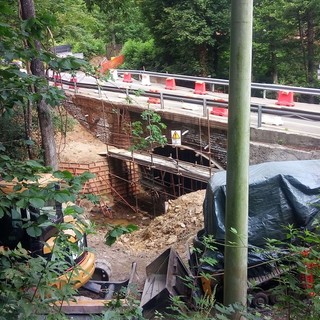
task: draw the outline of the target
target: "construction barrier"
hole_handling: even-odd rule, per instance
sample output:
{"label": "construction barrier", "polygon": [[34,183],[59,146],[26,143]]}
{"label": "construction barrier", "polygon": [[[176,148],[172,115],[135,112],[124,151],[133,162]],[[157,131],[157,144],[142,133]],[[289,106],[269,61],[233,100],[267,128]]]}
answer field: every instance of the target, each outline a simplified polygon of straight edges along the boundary
{"label": "construction barrier", "polygon": [[228,109],[216,107],[213,107],[210,113],[211,114],[218,116],[228,117]]}
{"label": "construction barrier", "polygon": [[290,106],[294,106],[294,103],[293,92],[287,91],[279,91],[278,94],[278,101],[276,103],[277,105]]}
{"label": "construction barrier", "polygon": [[201,81],[196,81],[195,84],[195,88],[194,93],[197,94],[204,94],[208,93],[206,91],[206,86],[205,82]]}
{"label": "construction barrier", "polygon": [[110,74],[112,78],[112,80],[118,80],[119,76],[118,78],[118,73],[117,69],[110,69]]}
{"label": "construction barrier", "polygon": [[76,89],[77,85],[76,82],[77,84],[77,78],[74,76],[73,75],[70,79],[69,89]]}
{"label": "construction barrier", "polygon": [[171,77],[167,77],[169,78],[166,78],[166,84],[165,89],[174,90],[176,89],[176,86],[175,79]]}
{"label": "construction barrier", "polygon": [[[160,104],[161,102],[160,98],[153,97],[149,97],[147,101],[147,103],[152,104]],[[157,90],[150,90],[150,92],[159,93],[159,91]]]}
{"label": "construction barrier", "polygon": [[126,71],[123,75],[123,82],[131,83],[132,81],[131,74],[127,72]]}
{"label": "construction barrier", "polygon": [[59,86],[62,87],[61,75],[59,74],[55,74],[54,77],[54,86],[57,87]]}
{"label": "construction barrier", "polygon": [[141,84],[146,86],[150,86],[151,84],[150,80],[150,76],[147,74],[142,74]]}

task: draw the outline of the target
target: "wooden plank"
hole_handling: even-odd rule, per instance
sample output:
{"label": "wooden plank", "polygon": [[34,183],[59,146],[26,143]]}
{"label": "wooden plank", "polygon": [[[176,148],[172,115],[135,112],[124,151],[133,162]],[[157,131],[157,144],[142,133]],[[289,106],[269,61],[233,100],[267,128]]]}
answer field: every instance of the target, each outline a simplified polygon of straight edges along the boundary
{"label": "wooden plank", "polygon": [[204,182],[208,182],[208,180],[213,173],[220,171],[219,169],[215,168],[210,168],[205,166],[194,164],[184,161],[180,160],[172,159],[171,158],[153,154],[152,157],[148,154],[144,153],[133,153],[129,151],[122,149],[113,149],[106,152],[100,153],[100,155],[119,159],[125,161],[133,161],[138,164],[149,167],[151,166],[156,169],[180,175],[186,177]]}
{"label": "wooden plank", "polygon": [[[67,315],[76,314],[78,315],[99,314],[106,310],[106,305],[112,300],[96,299],[87,299],[81,300],[83,299],[75,301],[63,302],[62,304],[61,311]],[[125,305],[125,301],[123,299],[122,303]]]}

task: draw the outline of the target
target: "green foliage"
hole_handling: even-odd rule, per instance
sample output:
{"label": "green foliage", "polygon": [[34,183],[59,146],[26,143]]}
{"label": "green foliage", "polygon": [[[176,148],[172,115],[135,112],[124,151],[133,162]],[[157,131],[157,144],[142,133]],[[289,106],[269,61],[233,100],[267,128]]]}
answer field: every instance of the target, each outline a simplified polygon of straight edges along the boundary
{"label": "green foliage", "polygon": [[162,131],[167,128],[163,122],[162,124],[160,115],[152,110],[145,110],[141,115],[143,122],[139,121],[132,122],[132,127],[133,145],[132,149],[135,150],[147,149],[152,148],[158,145],[164,146],[167,142],[167,138],[163,135]]}
{"label": "green foliage", "polygon": [[320,35],[318,25],[320,21],[319,19],[320,7],[318,2],[313,0],[301,1],[289,1],[283,0],[271,1],[260,0],[255,2],[254,9],[254,37],[253,72],[257,81],[273,82],[278,83],[309,86],[313,87],[316,80],[316,70],[320,57],[320,47],[318,42]]}
{"label": "green foliage", "polygon": [[[18,107],[14,107],[12,111],[12,116],[9,116],[7,112],[3,117],[0,117],[0,125],[1,129],[0,134],[0,140],[6,148],[8,155],[17,159],[22,160],[26,158],[27,152],[27,147],[31,146],[35,152],[35,153],[39,154],[39,151],[35,145],[35,141],[30,139],[26,136],[25,127],[25,123],[23,109]],[[35,124],[35,120],[33,119],[33,120]]]}
{"label": "green foliage", "polygon": [[224,59],[229,46],[229,34],[230,6],[228,1],[193,0],[183,1],[156,1],[148,0],[141,3],[142,11],[154,39],[158,54],[157,58],[160,62],[161,69],[158,71],[164,71],[204,76],[220,74],[222,77],[222,70],[226,70],[225,65],[229,61]]}
{"label": "green foliage", "polygon": [[[104,311],[102,316],[97,316],[93,318],[96,320],[141,320],[146,319],[142,313],[142,309],[140,306],[140,301],[136,298],[137,294],[137,289],[133,287],[129,287],[123,292],[121,292],[119,296],[115,299],[110,301],[106,306],[107,311]],[[120,299],[121,294],[124,298]],[[127,293],[130,289],[130,294]]]}
{"label": "green foliage", "polygon": [[125,226],[123,225],[109,225],[109,230],[105,236],[105,243],[109,246],[113,245],[119,237],[125,234],[131,233],[137,230],[138,230],[138,226],[133,224],[130,224]]}
{"label": "green foliage", "polygon": [[156,58],[156,54],[155,50],[154,41],[150,40],[143,42],[139,40],[128,40],[124,45],[122,51],[125,57],[125,62],[122,67],[126,69],[132,69],[141,70],[139,69],[153,70],[157,68],[158,64]]}
{"label": "green foliage", "polygon": [[320,247],[319,226],[315,226],[314,230],[297,230],[292,226],[288,226],[287,241],[283,242],[269,240],[269,249],[277,253],[282,257],[280,261],[282,269],[287,270],[279,279],[279,284],[272,290],[272,294],[276,297],[278,308],[285,310],[289,319],[301,319],[312,320],[319,319],[320,315],[320,304],[319,300],[320,292],[320,270],[319,266],[320,252]]}
{"label": "green foliage", "polygon": [[145,41],[149,38],[148,29],[144,25],[139,6],[139,2],[135,0],[118,0],[114,1],[96,0],[84,0],[91,12],[99,8],[104,21],[108,22],[103,24],[103,28],[106,40],[107,43],[114,47],[118,44],[124,44],[128,39]]}
{"label": "green foliage", "polygon": [[[77,224],[66,222],[56,223],[51,217],[52,212],[43,207],[45,203],[54,203],[55,201],[69,203],[75,202],[83,182],[93,177],[89,173],[76,177],[67,171],[55,171],[52,176],[59,180],[54,181],[49,175],[45,182],[43,174],[50,170],[33,160],[22,162],[13,159],[0,152],[0,174],[2,187],[12,185],[12,191],[1,189],[0,194],[0,225],[2,229],[0,236],[0,244],[7,243],[14,235],[15,241],[22,241],[15,245],[11,242],[10,248],[0,249],[0,319],[21,319],[30,320],[42,314],[48,313],[52,319],[66,319],[60,308],[61,302],[70,300],[75,293],[71,277],[80,271],[73,259],[83,253],[84,247],[79,245],[78,241],[74,242],[69,241],[70,230],[74,231],[76,237],[80,242],[84,233],[89,231],[89,226],[79,216],[83,209],[75,205],[70,205],[64,209],[64,213],[73,216],[77,219]],[[55,240],[50,255],[39,255],[35,252],[30,252],[25,249],[30,245],[23,234],[28,235],[30,239],[34,237],[34,242],[46,246],[40,241],[43,230],[48,228],[54,228],[54,234]],[[22,210],[38,210],[39,214],[33,219],[23,218]],[[66,274],[63,288],[56,285],[59,276]],[[6,235],[7,230],[3,229],[9,222],[9,229],[13,230]],[[56,185],[62,178],[64,182],[60,184],[61,188],[57,190]],[[11,184],[14,178],[16,183]]]}
{"label": "green foliage", "polygon": [[97,54],[103,54],[105,51],[105,30],[104,32],[105,24],[102,15],[96,10],[89,13],[83,1],[81,0],[68,0],[57,2],[47,1],[35,1],[39,19],[47,19],[48,15],[48,12],[54,12],[54,16],[52,17],[51,30],[53,37],[51,45],[56,44],[71,44],[73,52],[82,52],[87,57]]}
{"label": "green foliage", "polygon": [[51,285],[55,280],[57,276],[57,272],[62,271],[61,266],[47,261],[40,257],[33,258],[20,246],[13,250],[7,250],[0,253],[0,306],[1,310],[0,317],[1,320],[20,319],[24,319],[28,320],[35,319],[35,316],[46,313],[55,313],[55,319],[65,319],[65,317],[59,310],[59,306],[50,303],[69,297],[72,292],[70,288],[63,290],[59,290]]}
{"label": "green foliage", "polygon": [[[0,134],[0,140],[17,159],[38,158],[42,157],[41,141],[52,141],[51,130],[46,130],[47,136],[41,131],[41,140],[40,135],[39,123],[51,128],[51,121],[43,122],[43,116],[46,112],[47,119],[51,118],[50,107],[57,107],[65,98],[64,92],[56,87],[50,86],[42,71],[38,70],[37,76],[27,72],[32,61],[38,60],[42,62],[49,68],[58,72],[63,70],[72,72],[84,66],[85,62],[73,57],[59,58],[49,51],[51,43],[47,36],[48,25],[55,20],[48,14],[22,21],[14,17],[14,6],[8,10],[4,10],[7,14],[0,26],[0,36],[1,40],[0,51],[0,81],[2,85],[0,91],[0,121],[4,128]],[[37,109],[40,104],[46,105],[45,112],[38,113]],[[35,40],[39,40],[42,46],[40,50],[34,46]],[[45,154],[45,160],[48,161],[49,156]],[[4,1],[0,1],[0,5],[3,6]]]}

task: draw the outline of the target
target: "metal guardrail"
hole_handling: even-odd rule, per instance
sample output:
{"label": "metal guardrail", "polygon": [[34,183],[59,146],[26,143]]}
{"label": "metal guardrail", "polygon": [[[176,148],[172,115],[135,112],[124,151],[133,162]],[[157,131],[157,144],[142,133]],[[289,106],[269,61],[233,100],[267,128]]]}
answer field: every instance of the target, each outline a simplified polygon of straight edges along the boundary
{"label": "metal guardrail", "polygon": [[[208,97],[187,97],[183,95],[151,91],[145,90],[141,91],[141,89],[123,88],[115,86],[102,85],[99,89],[97,84],[81,83],[76,83],[77,87],[104,91],[124,93],[127,95],[134,95],[138,96],[160,98],[160,105],[161,109],[165,109],[165,100],[182,102],[202,106],[202,113],[203,117],[207,117],[207,109],[211,107],[228,108],[228,102],[215,101],[216,99]],[[320,113],[295,109],[289,109],[285,110],[267,106],[259,103],[251,102],[251,112],[258,113],[257,127],[262,127],[262,114],[269,114],[309,120],[320,121]],[[75,84],[62,79],[62,83],[66,85],[73,85]]]}
{"label": "metal guardrail", "polygon": [[[184,75],[164,73],[160,73],[141,70],[129,70],[119,69],[116,71],[120,74],[123,74],[127,72],[131,73],[133,75],[139,75],[146,74],[155,77],[163,78],[172,77],[177,80],[198,81],[202,81],[209,84],[218,85],[229,86],[229,80],[221,79],[206,77],[199,77]],[[299,87],[283,85],[274,84],[258,83],[251,83],[251,89],[258,89],[262,91],[290,91],[296,93],[303,94],[320,96],[320,89],[314,88]]]}

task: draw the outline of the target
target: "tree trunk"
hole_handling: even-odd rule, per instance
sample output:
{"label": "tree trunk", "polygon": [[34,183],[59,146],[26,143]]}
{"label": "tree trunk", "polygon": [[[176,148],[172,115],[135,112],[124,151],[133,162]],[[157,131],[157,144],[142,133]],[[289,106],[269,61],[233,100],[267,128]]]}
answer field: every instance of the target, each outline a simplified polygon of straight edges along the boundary
{"label": "tree trunk", "polygon": [[[309,87],[314,87],[315,83],[315,73],[314,52],[315,32],[314,13],[309,9],[308,8],[307,17],[307,80]],[[309,103],[314,103],[314,96],[310,95],[309,99]]]}
{"label": "tree trunk", "polygon": [[278,84],[278,80],[277,63],[276,52],[275,47],[272,42],[271,46],[270,44],[271,60],[271,69],[272,83],[277,84]]}
{"label": "tree trunk", "polygon": [[[56,150],[56,146],[54,136],[54,130],[51,115],[51,109],[49,105],[43,100],[39,101],[37,106],[40,129],[41,133],[42,147],[44,151],[44,159],[45,165],[50,166],[55,170],[58,169],[58,164]],[[22,20],[27,20],[31,18],[35,18],[35,8],[33,0],[20,0],[21,16]],[[41,77],[45,77],[44,70],[44,66],[42,62],[37,58],[33,58],[31,61],[31,71],[33,75]],[[41,50],[41,46],[40,41],[34,40],[33,45],[39,53]],[[35,91],[40,92],[44,90],[43,88],[35,88]],[[30,42],[30,38],[28,45],[32,46]]]}
{"label": "tree trunk", "polygon": [[201,45],[199,48],[199,60],[201,71],[200,77],[201,76],[208,77],[208,51],[206,45]]}
{"label": "tree trunk", "polygon": [[[32,140],[32,108],[29,101],[28,106],[24,107],[24,118],[25,136],[26,140]],[[35,158],[33,150],[31,145],[28,142],[27,147],[28,157],[29,159],[33,159]]]}

